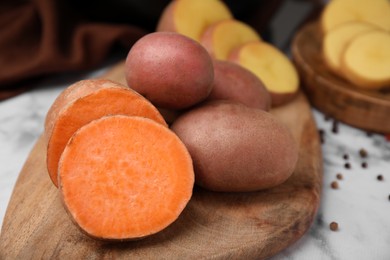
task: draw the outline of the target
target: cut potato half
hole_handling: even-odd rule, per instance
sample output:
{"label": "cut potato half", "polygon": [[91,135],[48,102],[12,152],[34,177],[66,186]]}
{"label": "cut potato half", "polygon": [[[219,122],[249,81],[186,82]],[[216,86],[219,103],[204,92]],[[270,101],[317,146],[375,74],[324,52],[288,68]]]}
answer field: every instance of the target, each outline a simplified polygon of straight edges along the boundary
{"label": "cut potato half", "polygon": [[299,77],[296,68],[286,55],[274,46],[264,41],[259,41],[255,42],[251,42],[244,44],[232,51],[232,52],[229,56],[229,60],[237,63],[250,70],[262,80],[271,95],[272,103],[271,101],[273,107],[282,105],[287,103],[293,99],[298,91],[299,87]]}
{"label": "cut potato half", "polygon": [[378,27],[368,23],[355,21],[353,22],[349,22],[340,25],[329,31],[324,37],[322,49],[325,62],[328,67],[337,74],[340,74],[341,66],[341,57],[345,48],[350,41],[356,36],[362,33],[377,29]]}
{"label": "cut potato half", "polygon": [[226,60],[230,52],[235,48],[244,43],[252,41],[257,41],[261,40],[261,38],[257,31],[247,24],[243,22],[233,19],[227,19],[220,21],[213,24],[206,29],[201,38],[201,44],[207,49],[211,56],[217,59],[222,60]]}
{"label": "cut potato half", "polygon": [[321,23],[322,31],[325,33],[339,25],[345,23],[349,21],[362,21],[370,23],[375,25],[388,31],[390,31],[390,2],[387,0],[332,0],[326,5],[321,17]]}
{"label": "cut potato half", "polygon": [[343,55],[341,66],[342,66],[342,70],[348,80],[359,87],[367,89],[379,89],[390,85],[390,33],[381,30],[377,30],[358,35],[346,48]]}
{"label": "cut potato half", "polygon": [[231,12],[225,3],[219,0],[174,0],[166,7],[162,14],[158,23],[156,31],[171,31],[180,33],[199,42],[202,34],[207,27],[216,22],[222,20],[232,18],[233,16]]}

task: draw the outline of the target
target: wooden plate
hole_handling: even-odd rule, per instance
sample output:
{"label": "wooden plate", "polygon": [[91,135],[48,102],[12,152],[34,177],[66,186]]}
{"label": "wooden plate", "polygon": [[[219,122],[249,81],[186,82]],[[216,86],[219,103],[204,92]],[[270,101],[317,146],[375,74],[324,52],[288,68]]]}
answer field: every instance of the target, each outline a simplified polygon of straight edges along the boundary
{"label": "wooden plate", "polygon": [[292,46],[292,52],[295,63],[301,75],[304,89],[309,100],[314,106],[324,113],[342,122],[364,130],[382,133],[390,133],[390,120],[388,120],[390,111],[390,89],[386,91],[368,91],[360,90],[341,78],[337,76],[327,69],[322,58],[321,51],[321,47],[322,37],[318,22],[313,22],[306,25],[296,33]]}
{"label": "wooden plate", "polygon": [[[296,241],[308,230],[316,214],[319,204],[322,179],[322,163],[318,132],[305,96],[301,93],[291,104],[273,111],[275,115],[289,126],[300,147],[298,165],[293,175],[283,184],[275,188],[260,192],[242,193],[224,193],[210,192],[195,186],[192,199],[177,221],[161,232],[142,240],[118,243],[109,243],[92,239],[83,234],[71,221],[61,203],[58,191],[50,181],[45,165],[46,151],[42,138],[40,138],[31,152],[19,176],[7,209],[0,238],[0,259],[50,259],[54,258],[79,259],[118,259],[224,259],[228,258],[241,259],[263,259],[276,254]],[[123,63],[109,72],[105,77],[123,82]]]}

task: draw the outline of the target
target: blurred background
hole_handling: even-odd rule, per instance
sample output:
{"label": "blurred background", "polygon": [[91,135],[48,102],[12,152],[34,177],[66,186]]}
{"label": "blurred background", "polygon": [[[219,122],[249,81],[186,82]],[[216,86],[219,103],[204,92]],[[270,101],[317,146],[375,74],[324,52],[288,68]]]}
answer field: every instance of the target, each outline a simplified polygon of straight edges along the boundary
{"label": "blurred background", "polygon": [[[144,34],[155,30],[159,17],[170,0],[151,0],[147,1],[127,0],[113,0],[109,1],[99,0],[1,0],[0,5],[0,78],[0,100],[16,95],[34,86],[37,80],[60,73],[93,69],[100,65],[115,53],[123,59],[133,43]],[[305,22],[316,16],[321,8],[324,1],[316,0],[260,0],[256,1],[248,0],[224,0],[233,13],[234,17],[249,24],[259,32],[263,39],[272,43],[284,51],[288,52],[291,39],[295,30]]]}

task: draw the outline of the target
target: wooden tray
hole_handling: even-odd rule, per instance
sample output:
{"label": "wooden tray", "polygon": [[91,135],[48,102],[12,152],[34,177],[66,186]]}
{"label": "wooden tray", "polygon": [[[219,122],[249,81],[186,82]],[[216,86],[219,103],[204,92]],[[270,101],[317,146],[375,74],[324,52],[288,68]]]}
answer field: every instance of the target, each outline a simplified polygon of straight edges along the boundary
{"label": "wooden tray", "polygon": [[[79,231],[67,215],[60,201],[58,191],[50,181],[45,165],[46,151],[42,138],[39,139],[30,154],[20,174],[13,192],[5,217],[0,238],[0,259],[50,259],[54,258],[79,259],[135,259],[231,259],[263,259],[276,254],[302,237],[309,228],[316,214],[319,205],[322,179],[322,162],[318,132],[305,96],[301,93],[290,105],[271,111],[289,126],[300,146],[298,165],[292,177],[282,185],[266,191],[246,193],[225,193],[209,192],[196,186],[192,199],[177,221],[161,232],[142,240],[119,243],[111,243],[93,240]],[[123,83],[123,63],[103,76]]]}
{"label": "wooden tray", "polygon": [[324,63],[321,52],[322,34],[317,20],[304,26],[296,34],[292,44],[292,54],[296,65],[301,75],[303,83],[303,87],[309,100],[314,106],[327,115],[347,124],[369,131],[384,133],[390,133],[390,122],[389,118],[390,108],[390,89],[386,91],[368,91],[360,90],[328,70]]}

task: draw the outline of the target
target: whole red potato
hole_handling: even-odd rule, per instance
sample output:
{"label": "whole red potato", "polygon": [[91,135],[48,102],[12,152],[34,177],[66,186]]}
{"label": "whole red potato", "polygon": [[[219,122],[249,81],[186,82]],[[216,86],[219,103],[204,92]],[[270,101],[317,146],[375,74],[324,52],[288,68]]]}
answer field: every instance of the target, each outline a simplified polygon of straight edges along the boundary
{"label": "whole red potato", "polygon": [[190,107],[206,99],[211,90],[214,77],[214,73],[212,60],[206,49],[197,42],[183,35],[173,32],[155,32],[146,35],[140,39],[133,45],[128,54],[125,65],[125,75],[128,86],[144,96],[155,105],[162,108],[174,109],[178,110]]}
{"label": "whole red potato", "polygon": [[207,99],[208,100],[229,100],[238,102],[250,107],[269,111],[271,107],[271,96],[262,81],[253,73],[247,69],[236,63],[220,60],[214,60],[214,80],[211,92]]}

